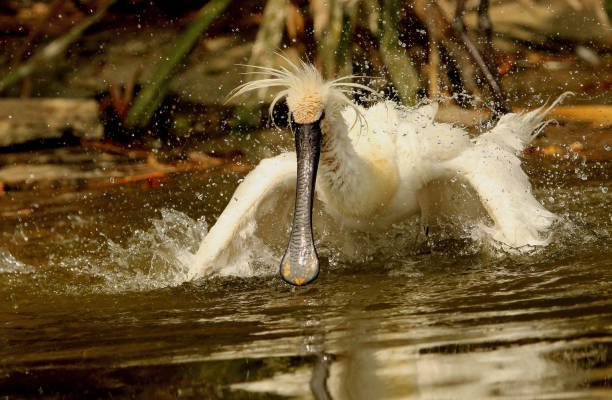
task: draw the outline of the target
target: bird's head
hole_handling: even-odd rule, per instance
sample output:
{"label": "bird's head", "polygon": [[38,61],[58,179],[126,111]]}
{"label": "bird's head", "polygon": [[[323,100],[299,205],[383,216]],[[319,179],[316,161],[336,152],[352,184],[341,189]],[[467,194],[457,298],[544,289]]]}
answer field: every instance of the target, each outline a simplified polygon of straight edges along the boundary
{"label": "bird's head", "polygon": [[[355,76],[349,76],[329,81],[324,80],[319,72],[313,65],[303,62],[297,65],[285,58],[290,68],[274,68],[250,66],[255,74],[264,75],[262,79],[250,81],[236,88],[229,96],[233,98],[249,91],[274,87],[281,89],[272,100],[269,110],[271,119],[274,106],[285,97],[289,111],[292,128],[295,134],[297,163],[296,198],[291,236],[287,250],[281,262],[280,269],[281,275],[286,282],[298,286],[305,285],[315,280],[319,273],[319,263],[312,235],[312,205],[322,136],[334,134],[334,123],[322,124],[327,119],[341,118],[340,113],[347,106],[355,108],[357,118],[361,117],[359,109],[347,96],[357,89],[373,92],[369,87],[349,81]],[[322,125],[326,127],[322,133]]]}
{"label": "bird's head", "polygon": [[323,118],[326,105],[329,101],[328,98],[330,90],[322,78],[318,71],[311,66],[307,66],[304,70],[300,71],[301,74],[296,75],[293,83],[286,88],[286,101],[292,121],[296,124],[310,124],[319,121]]}
{"label": "bird's head", "polygon": [[[255,66],[247,66],[253,70],[251,74],[262,75],[262,79],[254,79],[239,86],[230,93],[229,100],[251,91],[269,88],[280,88],[272,100],[269,108],[270,118],[277,103],[284,98],[288,106],[291,122],[299,125],[316,123],[339,114],[345,107],[352,107],[358,119],[363,118],[359,109],[348,97],[359,90],[377,95],[375,91],[364,85],[352,82],[357,76],[351,75],[328,81],[324,79],[314,65],[302,61],[297,64],[282,56],[287,63],[289,67],[274,68]],[[323,134],[335,134],[332,130]]]}

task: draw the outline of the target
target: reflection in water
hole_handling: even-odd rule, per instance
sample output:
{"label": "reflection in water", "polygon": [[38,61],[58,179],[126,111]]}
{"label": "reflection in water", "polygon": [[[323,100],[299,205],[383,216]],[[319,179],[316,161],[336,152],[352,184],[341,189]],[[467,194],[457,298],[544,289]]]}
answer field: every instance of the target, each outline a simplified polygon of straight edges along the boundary
{"label": "reflection in water", "polygon": [[[560,287],[560,293],[544,271],[537,270],[530,278],[531,283],[522,290],[501,290],[486,296],[474,290],[475,298],[451,308],[453,294],[475,289],[470,282],[461,291],[450,287],[454,283],[461,286],[467,283],[463,274],[458,274],[451,284],[428,293],[433,297],[449,290],[448,304],[428,304],[427,298],[421,301],[410,294],[404,297],[397,289],[379,296],[392,282],[383,277],[378,284],[364,285],[351,280],[351,296],[337,312],[343,316],[322,321],[320,331],[334,332],[326,341],[327,349],[333,354],[327,386],[332,397],[337,399],[408,398],[447,398],[452,392],[452,398],[524,397],[577,398],[604,398],[611,393],[603,388],[610,387],[612,338],[612,309],[609,297],[602,299],[569,276],[568,285],[579,284],[576,288]],[[284,371],[264,380],[232,385],[236,389],[290,396],[305,396],[309,380],[314,375],[305,367],[290,373]],[[421,303],[420,309],[409,313],[400,304],[405,301]],[[569,275],[571,268],[566,267],[553,272]],[[580,275],[589,275],[598,268],[587,268]],[[552,297],[550,304],[542,297],[544,293]],[[603,281],[609,285],[611,276],[608,272]],[[395,305],[385,301],[387,297],[396,299]],[[503,285],[504,275],[499,270],[498,277]],[[492,284],[482,279],[482,287]]]}
{"label": "reflection in water", "polygon": [[[274,276],[231,277],[185,282],[185,254],[195,249],[206,231],[202,209],[211,223],[222,207],[206,198],[194,200],[193,194],[206,184],[188,176],[176,188],[144,194],[138,190],[112,194],[91,193],[60,208],[0,222],[0,394],[14,398],[250,398],[324,398],[325,390],[333,399],[544,398],[609,398],[612,394],[612,218],[610,194],[601,188],[609,182],[611,164],[577,168],[569,161],[542,175],[535,194],[566,221],[555,229],[551,246],[529,255],[497,255],[464,247],[463,243],[442,243],[420,252],[405,254],[390,246],[380,255],[359,264],[342,262],[330,251],[322,263],[322,274],[317,284],[301,289],[289,288]],[[237,177],[221,176],[216,183],[221,194],[232,190]],[[540,167],[533,162],[527,166],[533,171]],[[109,210],[109,203],[122,206]]]}
{"label": "reflection in water", "polygon": [[327,354],[320,352],[317,356],[310,380],[310,388],[312,393],[316,400],[326,400],[331,399],[327,381],[330,375],[329,369],[333,359],[332,355]]}

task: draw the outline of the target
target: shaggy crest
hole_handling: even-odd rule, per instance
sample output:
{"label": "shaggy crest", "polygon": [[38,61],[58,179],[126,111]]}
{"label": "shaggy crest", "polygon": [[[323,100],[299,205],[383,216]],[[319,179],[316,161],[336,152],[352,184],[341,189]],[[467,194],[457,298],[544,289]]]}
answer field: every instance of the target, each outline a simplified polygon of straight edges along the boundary
{"label": "shaggy crest", "polygon": [[346,76],[330,81],[325,81],[314,65],[301,61],[298,66],[282,55],[280,56],[290,65],[289,69],[284,67],[276,68],[248,65],[246,66],[254,69],[253,74],[265,75],[266,78],[250,81],[235,88],[228,97],[228,101],[247,92],[264,88],[277,87],[283,88],[280,92],[276,94],[269,107],[269,112],[271,120],[274,107],[281,99],[286,98],[290,114],[295,122],[302,124],[314,122],[320,118],[325,107],[331,100],[354,109],[357,115],[355,123],[359,120],[365,120],[359,107],[349,99],[348,95],[354,94],[358,88],[373,94],[377,94],[374,90],[361,84],[346,81],[360,76],[353,75]]}

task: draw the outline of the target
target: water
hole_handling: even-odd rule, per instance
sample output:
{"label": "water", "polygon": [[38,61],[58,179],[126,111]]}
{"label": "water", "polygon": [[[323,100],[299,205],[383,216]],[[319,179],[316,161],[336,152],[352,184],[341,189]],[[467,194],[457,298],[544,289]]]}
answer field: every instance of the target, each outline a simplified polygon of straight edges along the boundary
{"label": "water", "polygon": [[555,227],[551,246],[533,254],[496,256],[484,251],[453,251],[464,244],[442,245],[417,254],[392,256],[353,266],[322,258],[322,274],[315,284],[298,290],[287,286],[276,276],[228,277],[187,282],[184,253],[195,250],[241,176],[233,174],[179,174],[158,187],[143,189],[137,184],[107,189],[41,195],[36,192],[10,192],[0,199],[3,210],[32,209],[31,213],[8,212],[0,221],[0,394],[9,398],[167,398],[238,399],[311,398],[326,392],[336,399],[438,399],[443,398],[600,399],[612,397],[612,208],[609,189],[612,166],[610,162],[528,156],[525,166],[535,184],[537,197],[565,220]]}

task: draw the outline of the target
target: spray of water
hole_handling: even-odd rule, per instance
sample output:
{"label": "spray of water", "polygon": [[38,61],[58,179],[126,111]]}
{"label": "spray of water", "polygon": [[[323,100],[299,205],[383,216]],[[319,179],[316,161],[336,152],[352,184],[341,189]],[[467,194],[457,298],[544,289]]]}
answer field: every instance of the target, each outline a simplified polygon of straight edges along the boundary
{"label": "spray of water", "polygon": [[[390,274],[406,276],[420,272],[420,264],[432,264],[426,260],[433,255],[451,260],[456,257],[472,257],[477,264],[487,259],[496,264],[503,260],[532,264],[540,261],[578,256],[580,252],[606,245],[612,238],[612,214],[608,208],[595,205],[605,204],[609,194],[602,192],[598,186],[580,189],[549,186],[536,194],[561,218],[551,230],[551,243],[545,247],[536,247],[532,251],[518,253],[501,249],[489,241],[482,225],[491,221],[454,218],[442,222],[442,229],[426,231],[419,217],[391,227],[383,232],[366,233],[346,230],[331,221],[320,208],[314,217],[318,249],[328,271],[354,273],[363,270],[377,269]],[[136,230],[125,240],[112,240],[104,236],[96,238],[84,238],[82,233],[63,234],[54,239],[75,248],[71,255],[59,250],[40,265],[29,265],[4,248],[0,248],[0,278],[13,285],[28,285],[38,292],[44,288],[67,293],[111,293],[135,291],[146,291],[181,285],[189,280],[188,273],[192,258],[207,233],[207,225],[203,217],[196,220],[179,211],[161,208],[159,218],[151,219],[148,228]],[[270,276],[276,274],[276,260],[281,258],[282,246],[272,246],[263,238],[258,237],[257,230],[244,235],[250,246],[218,271],[217,275],[256,276]],[[285,230],[281,225],[270,231],[279,237],[289,229],[288,222]],[[96,222],[84,220],[82,224],[88,225]]]}

